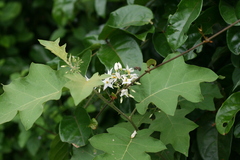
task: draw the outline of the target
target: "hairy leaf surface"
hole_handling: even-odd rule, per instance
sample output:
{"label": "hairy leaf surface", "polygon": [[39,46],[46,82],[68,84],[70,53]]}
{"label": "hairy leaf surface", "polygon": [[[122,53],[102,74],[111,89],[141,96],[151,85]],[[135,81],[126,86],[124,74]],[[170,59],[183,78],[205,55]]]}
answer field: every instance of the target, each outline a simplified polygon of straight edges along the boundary
{"label": "hairy leaf surface", "polygon": [[109,77],[109,75],[103,75],[99,76],[98,73],[96,73],[89,79],[88,79],[80,74],[76,73],[71,73],[73,74],[67,74],[66,76],[70,81],[64,85],[68,88],[69,88],[71,94],[74,100],[75,105],[77,105],[85,98],[90,95],[94,87],[96,87],[100,85],[103,85],[102,79]]}
{"label": "hairy leaf surface", "polygon": [[178,8],[178,9],[175,14],[170,17],[169,20],[170,25],[168,26],[166,34],[167,34],[167,39],[169,44],[173,50],[175,50],[179,47],[187,40],[187,36],[186,34],[192,22],[199,16],[202,6],[202,0],[193,0],[195,1],[189,0],[183,0],[179,3]]}
{"label": "hairy leaf surface", "polygon": [[[139,102],[136,106],[139,113],[144,114],[148,106],[152,101],[156,106],[167,114],[174,115],[178,100],[178,97],[181,96],[189,101],[194,102],[199,102],[203,100],[203,96],[201,94],[199,83],[204,82],[210,82],[216,80],[218,77],[214,72],[209,69],[196,66],[190,65],[184,63],[183,56],[176,59],[150,72],[151,73],[144,76],[140,79],[141,85],[137,86],[132,86],[136,93],[132,93],[138,103]],[[171,58],[176,56],[178,54],[170,54],[165,60],[165,61]],[[146,70],[146,66],[142,71]]]}
{"label": "hairy leaf surface", "polygon": [[96,157],[96,160],[111,160],[115,159],[124,160],[150,160],[150,156],[145,152],[157,152],[166,149],[165,145],[159,140],[158,140],[149,136],[154,131],[147,129],[137,131],[137,135],[133,138],[130,137],[132,133],[128,130],[124,128],[120,127],[114,127],[107,129],[108,133],[105,133],[94,136],[90,139],[90,143],[97,149],[105,151],[106,153]]}
{"label": "hairy leaf surface", "polygon": [[170,144],[172,145],[175,150],[180,152],[187,156],[188,156],[188,152],[190,139],[189,132],[193,130],[197,127],[197,125],[191,121],[185,118],[185,114],[189,111],[181,109],[183,110],[177,110],[175,115],[173,116],[168,115],[163,112],[156,112],[155,115],[155,120],[151,123],[150,128],[151,129],[161,132],[160,139],[165,145]]}
{"label": "hairy leaf surface", "polygon": [[29,75],[24,78],[20,78],[15,80],[9,85],[3,86],[4,92],[0,97],[0,124],[7,122],[13,119],[19,111],[20,118],[25,128],[29,129],[42,113],[43,109],[43,103],[52,100],[56,100],[60,98],[62,91],[61,91],[64,85],[67,81],[67,79],[63,77],[62,71],[57,71],[57,72],[53,70],[48,66],[40,64],[36,64],[32,63],[29,71]]}

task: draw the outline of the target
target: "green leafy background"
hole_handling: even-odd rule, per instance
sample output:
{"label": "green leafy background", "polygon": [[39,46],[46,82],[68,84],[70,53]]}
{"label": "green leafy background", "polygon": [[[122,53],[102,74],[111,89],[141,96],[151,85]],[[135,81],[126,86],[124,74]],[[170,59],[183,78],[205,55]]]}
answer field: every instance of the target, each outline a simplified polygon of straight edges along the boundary
{"label": "green leafy background", "polygon": [[[118,97],[112,103],[127,115],[138,128],[137,135],[133,139],[129,138],[134,131],[133,126],[122,116],[106,105],[92,89],[101,91],[102,80],[109,75],[104,75],[108,69],[112,68],[115,62],[120,62],[125,66],[135,67],[136,73],[143,73],[148,69],[145,63],[150,59],[154,59],[157,65],[177,55],[172,53],[181,53],[200,43],[207,37],[211,36],[240,18],[240,1],[230,0],[213,0],[209,1],[197,0],[167,0],[159,1],[137,0],[75,0],[69,1],[59,0],[49,1],[45,0],[23,1],[15,1],[1,0],[0,5],[0,77],[1,82],[0,93],[0,160],[11,159],[23,160],[28,159],[41,160],[54,159],[84,159],[88,160],[120,158],[125,159],[167,159],[171,160],[190,159],[240,159],[239,95],[239,70],[240,66],[239,49],[239,23],[216,37],[209,43],[200,46],[181,57],[170,62],[148,73],[139,80],[140,86],[130,86],[130,92],[135,98],[125,98],[121,104]],[[80,66],[80,74],[70,73],[68,67],[62,68],[70,55],[79,57],[84,61]],[[111,101],[111,94],[117,90],[107,90],[100,95]],[[119,153],[111,155],[115,148]],[[116,141],[123,145],[118,147]],[[83,141],[78,141],[81,136]]]}

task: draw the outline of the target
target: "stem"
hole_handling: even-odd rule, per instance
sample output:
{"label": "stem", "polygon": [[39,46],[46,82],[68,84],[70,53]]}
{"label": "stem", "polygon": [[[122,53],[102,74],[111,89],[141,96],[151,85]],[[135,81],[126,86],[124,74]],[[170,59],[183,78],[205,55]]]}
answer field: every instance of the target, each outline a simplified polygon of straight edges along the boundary
{"label": "stem", "polygon": [[91,98],[90,96],[87,102],[83,107],[83,108],[87,108],[95,94],[94,92],[91,96]]}
{"label": "stem", "polygon": [[215,34],[206,40],[209,42],[209,41],[217,36],[227,30],[232,27],[236,24],[240,22],[240,19],[236,21],[223,29]]}
{"label": "stem", "polygon": [[112,99],[111,101],[109,101],[96,91],[94,89],[94,91],[98,97],[102,100],[108,105],[116,111],[121,115],[127,119],[132,125],[137,132],[138,129],[137,127],[130,118],[123,112],[112,103]]}
{"label": "stem", "polygon": [[106,109],[107,105],[106,103],[105,105],[99,112],[96,116],[95,119],[97,119],[102,113],[105,109]]}
{"label": "stem", "polygon": [[132,119],[132,117],[136,111],[136,106],[133,111],[131,113],[129,117],[129,119]]}
{"label": "stem", "polygon": [[53,132],[49,130],[48,130],[41,126],[35,123],[34,125],[38,127],[39,128],[40,128],[48,133],[53,134],[51,135],[55,135],[57,134]]}

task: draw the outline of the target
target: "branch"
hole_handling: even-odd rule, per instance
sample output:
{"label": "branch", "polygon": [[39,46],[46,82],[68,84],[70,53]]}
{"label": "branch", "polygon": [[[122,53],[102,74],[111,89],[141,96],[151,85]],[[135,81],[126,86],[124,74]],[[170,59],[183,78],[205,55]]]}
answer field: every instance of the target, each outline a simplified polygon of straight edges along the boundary
{"label": "branch", "polygon": [[[232,27],[236,24],[240,22],[240,19],[238,20],[237,21],[233,23],[216,33],[212,36],[208,38],[202,42],[198,44],[184,52],[166,61],[159,64],[152,68],[147,70],[141,75],[131,83],[124,87],[123,89],[129,88],[132,85],[142,77],[148,73],[149,73],[153,70],[163,65],[172,61],[177,58],[182,56],[189,52],[206,43],[208,43],[214,38],[222,33]],[[121,90],[117,92],[116,95],[118,95],[121,91]]]}
{"label": "branch", "polygon": [[94,89],[94,91],[98,97],[102,100],[108,105],[121,115],[127,119],[129,121],[136,131],[139,129],[137,127],[130,118],[123,112],[112,103],[112,99],[111,101],[109,101],[96,91]]}

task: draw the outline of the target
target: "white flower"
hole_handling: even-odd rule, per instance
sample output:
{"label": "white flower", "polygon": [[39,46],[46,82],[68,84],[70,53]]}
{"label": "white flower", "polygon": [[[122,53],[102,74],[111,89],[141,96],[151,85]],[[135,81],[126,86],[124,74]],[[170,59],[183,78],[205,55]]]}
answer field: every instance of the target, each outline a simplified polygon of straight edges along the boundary
{"label": "white flower", "polygon": [[110,70],[109,69],[107,74],[109,75],[112,75],[112,67]]}
{"label": "white flower", "polygon": [[113,84],[115,82],[119,79],[121,79],[121,77],[120,73],[116,72],[117,73],[112,73],[111,77],[110,77],[112,81]]}
{"label": "white flower", "polygon": [[122,70],[122,66],[120,62],[118,62],[114,64],[114,69],[115,71]]}
{"label": "white flower", "polygon": [[125,76],[124,76],[123,80],[122,85],[125,84],[130,84],[131,83],[131,79],[130,79]]}
{"label": "white flower", "polygon": [[133,68],[129,68],[128,64],[126,67],[126,69],[123,69],[130,75],[131,72],[134,72],[134,69]]}
{"label": "white flower", "polygon": [[130,74],[131,81],[132,80],[139,78],[138,77],[138,76],[135,72],[134,74]]}
{"label": "white flower", "polygon": [[112,79],[108,78],[104,79],[102,82],[104,83],[104,87],[103,90],[104,90],[108,87],[113,88],[112,81],[113,83]]}
{"label": "white flower", "polygon": [[121,92],[120,97],[124,96],[124,94],[127,98],[128,96],[128,89],[122,89]]}

